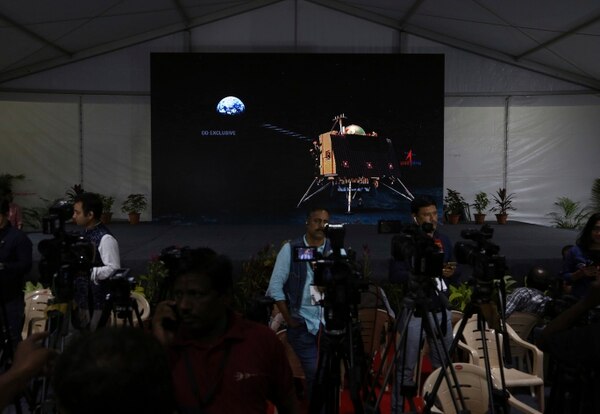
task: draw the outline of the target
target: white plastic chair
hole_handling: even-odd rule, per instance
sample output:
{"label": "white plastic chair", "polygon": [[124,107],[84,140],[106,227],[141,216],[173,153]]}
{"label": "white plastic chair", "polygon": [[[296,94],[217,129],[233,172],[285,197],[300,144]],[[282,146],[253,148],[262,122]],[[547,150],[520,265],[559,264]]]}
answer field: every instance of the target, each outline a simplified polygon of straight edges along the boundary
{"label": "white plastic chair", "polygon": [[[130,292],[130,296],[136,301],[142,322],[148,320],[150,316],[150,305],[147,299],[141,294],[137,292]],[[117,317],[113,311],[110,318],[110,326],[120,326],[125,323],[125,319]],[[132,321],[134,325],[137,323],[137,318],[134,311],[132,309]]]}
{"label": "white plastic chair", "polygon": [[23,327],[21,335],[24,340],[33,333],[44,332],[46,329],[46,323],[47,319],[46,310],[50,299],[54,299],[50,289],[42,289],[27,293],[24,295],[25,309],[25,315]]}
{"label": "white plastic chair", "polygon": [[[534,327],[541,322],[542,318],[536,314],[524,312],[513,312],[507,319],[506,321],[514,330],[520,338],[526,341]],[[525,366],[525,363],[531,364],[530,354],[526,348],[518,345],[512,338],[510,341],[511,356],[516,362],[516,367],[520,369]]]}
{"label": "white plastic chair", "polygon": [[[518,345],[527,349],[533,353],[531,368],[529,372],[525,372],[512,368],[503,368],[503,363],[498,357],[498,347],[502,352],[502,335],[499,334],[500,346],[496,341],[495,331],[485,326],[485,336],[492,376],[500,380],[500,370],[503,369],[506,387],[509,389],[520,387],[534,387],[540,410],[538,411],[529,406],[527,412],[544,412],[544,406],[543,353],[536,346],[521,339],[507,323],[506,325],[507,333],[512,340]],[[462,334],[462,340],[459,341],[458,346],[469,353],[469,362],[478,366],[485,367],[484,356],[481,331],[478,330],[477,321],[477,315],[473,315],[467,323]],[[458,334],[458,325],[454,330],[454,336]],[[518,401],[513,401],[514,404],[518,404]]]}
{"label": "white plastic chair", "polygon": [[[456,401],[458,408],[469,409],[471,414],[484,414],[488,412],[489,402],[489,395],[485,370],[482,368],[472,364],[460,363],[454,363],[453,365],[461,392],[466,406],[462,408],[456,391],[457,385],[448,369],[448,379],[451,385],[450,388],[446,379],[441,382],[435,398],[435,407],[445,414],[454,414],[457,412],[453,401]],[[441,368],[437,368],[426,378],[423,388],[423,394],[426,396],[432,392],[435,383],[438,377],[442,373]]]}

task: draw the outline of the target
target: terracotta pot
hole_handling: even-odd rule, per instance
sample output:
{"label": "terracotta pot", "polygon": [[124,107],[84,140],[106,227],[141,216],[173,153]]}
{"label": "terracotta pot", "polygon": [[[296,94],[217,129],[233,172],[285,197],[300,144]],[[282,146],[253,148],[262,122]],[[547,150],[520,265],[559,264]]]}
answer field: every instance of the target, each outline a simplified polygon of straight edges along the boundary
{"label": "terracotta pot", "polygon": [[112,213],[102,213],[101,218],[101,222],[106,225],[110,223],[112,218]]}
{"label": "terracotta pot", "polygon": [[486,214],[481,214],[475,213],[474,216],[476,225],[477,224],[484,224],[485,220]]}
{"label": "terracotta pot", "polygon": [[460,219],[460,214],[448,214],[448,223],[451,224],[458,224],[458,223]]}
{"label": "terracotta pot", "polygon": [[496,214],[497,223],[500,224],[506,224],[507,220],[508,214]]}
{"label": "terracotta pot", "polygon": [[138,224],[140,221],[140,213],[130,213],[128,214],[129,218],[129,223],[132,224]]}

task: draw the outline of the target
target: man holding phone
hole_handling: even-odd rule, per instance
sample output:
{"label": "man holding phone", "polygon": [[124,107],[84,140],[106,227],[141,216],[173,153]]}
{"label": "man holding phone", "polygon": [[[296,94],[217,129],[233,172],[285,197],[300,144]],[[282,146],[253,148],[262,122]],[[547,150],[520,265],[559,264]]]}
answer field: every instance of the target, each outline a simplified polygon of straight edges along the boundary
{"label": "man holding phone", "polygon": [[306,378],[307,394],[309,401],[312,394],[312,389],[316,374],[318,357],[318,336],[322,323],[322,307],[312,299],[311,285],[313,285],[314,273],[310,262],[294,260],[294,252],[304,250],[299,248],[311,247],[316,248],[321,255],[326,256],[331,252],[330,241],[326,238],[325,227],[329,223],[330,215],[327,209],[319,207],[310,209],[305,222],[306,228],[305,234],[284,244],[278,254],[271,277],[267,294],[273,298],[287,325],[287,337],[290,344],[299,358]]}
{"label": "man holding phone", "polygon": [[[452,342],[452,328],[450,315],[445,313],[447,306],[448,286],[450,282],[457,283],[459,277],[457,270],[456,263],[452,261],[452,244],[448,237],[437,230],[438,220],[438,215],[436,203],[431,197],[423,196],[417,196],[411,203],[411,212],[414,223],[421,227],[426,223],[430,224],[431,231],[426,235],[433,238],[435,244],[443,254],[443,265],[441,275],[436,278],[437,289],[431,298],[429,317],[430,322],[434,322],[432,315],[435,315],[443,338],[432,338],[428,336],[428,341],[437,341],[439,346],[435,346],[430,342],[430,351],[429,355],[434,369],[442,365],[444,356],[437,354],[436,349],[442,349],[439,342],[443,341],[447,350]],[[406,395],[412,394],[411,387],[415,387],[414,376],[414,369],[420,354],[422,322],[421,316],[410,315],[410,309],[403,309],[401,315],[402,320],[398,327],[406,327],[406,335],[402,339],[403,349],[398,354],[397,384],[395,386],[392,402],[392,413],[402,412],[403,400],[400,394],[406,390]],[[389,278],[392,283],[408,284],[410,277],[410,265],[407,260],[392,260],[390,264],[390,271]],[[405,387],[403,391],[400,386]]]}
{"label": "man holding phone", "polygon": [[181,256],[177,274],[169,275],[175,278],[173,286],[174,300],[159,302],[152,321],[152,329],[155,336],[167,349],[174,387],[176,402],[180,413],[266,413],[268,400],[275,405],[279,413],[298,413],[291,369],[283,345],[270,328],[242,318],[229,308],[233,288],[232,261],[208,248],[200,248],[187,251]]}

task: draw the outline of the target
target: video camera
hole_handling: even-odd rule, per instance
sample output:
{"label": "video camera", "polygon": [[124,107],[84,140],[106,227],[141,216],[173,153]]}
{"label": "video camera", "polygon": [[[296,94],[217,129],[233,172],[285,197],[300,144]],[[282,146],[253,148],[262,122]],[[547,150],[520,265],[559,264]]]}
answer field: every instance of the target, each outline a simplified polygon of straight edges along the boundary
{"label": "video camera", "polygon": [[[122,268],[114,271],[109,277],[106,282],[108,290],[108,294],[107,299],[112,300],[117,309],[124,308],[128,308],[131,303],[131,296],[130,292],[135,289],[136,283],[136,278],[130,274],[130,268]],[[125,317],[122,315],[117,315],[120,317]]]}
{"label": "video camera", "polygon": [[455,244],[454,254],[458,263],[470,265],[473,269],[473,276],[477,281],[484,282],[489,282],[502,279],[506,270],[506,262],[504,256],[499,255],[500,247],[489,240],[493,237],[493,228],[487,224],[482,226],[480,230],[468,229],[461,231],[461,237],[467,240],[471,240],[475,243],[468,244],[460,241]]}
{"label": "video camera", "polygon": [[391,255],[395,261],[404,261],[409,267],[411,274],[433,278],[442,276],[444,255],[441,248],[431,236],[434,230],[432,223],[423,223],[420,227],[417,223],[403,224],[398,221],[378,221],[378,233],[396,233],[391,242]]}
{"label": "video camera", "polygon": [[318,303],[325,308],[325,327],[328,332],[342,332],[346,327],[351,317],[357,313],[356,309],[361,300],[361,292],[368,291],[368,282],[364,278],[355,260],[355,252],[350,249],[344,249],[345,224],[328,224],[325,228],[325,234],[331,245],[331,251],[324,254],[319,253],[316,247],[295,247],[293,254],[293,261],[307,262],[311,265],[314,272],[314,284],[324,295]]}
{"label": "video camera", "polygon": [[51,234],[56,235],[64,232],[65,222],[73,216],[73,204],[65,200],[57,200],[49,209],[48,215],[42,218],[42,228],[43,234]]}
{"label": "video camera", "polygon": [[93,244],[79,233],[70,233],[65,231],[65,221],[72,216],[72,205],[66,201],[60,200],[49,209],[49,215],[43,218],[43,234],[52,234],[54,238],[41,240],[38,245],[38,250],[42,257],[39,264],[40,282],[46,286],[53,285],[53,292],[58,302],[64,302],[73,298],[73,281],[76,276],[84,274],[88,275],[95,261],[96,250]]}

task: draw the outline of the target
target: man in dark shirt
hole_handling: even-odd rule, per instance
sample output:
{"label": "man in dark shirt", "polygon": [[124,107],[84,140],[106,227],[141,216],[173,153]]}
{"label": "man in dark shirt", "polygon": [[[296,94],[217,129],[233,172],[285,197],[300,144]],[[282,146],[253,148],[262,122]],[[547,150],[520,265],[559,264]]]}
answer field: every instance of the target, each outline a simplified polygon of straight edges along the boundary
{"label": "man in dark shirt", "polygon": [[11,225],[8,218],[9,212],[9,202],[5,200],[0,203],[0,305],[4,305],[0,312],[0,325],[6,323],[13,346],[21,340],[21,334],[24,317],[24,302],[23,291],[25,280],[25,275],[30,271],[32,264],[32,243],[25,233]]}
{"label": "man in dark shirt", "polygon": [[229,308],[232,285],[232,266],[230,260],[205,247],[182,253],[179,268],[173,286],[174,300],[161,302],[157,307],[152,323],[153,333],[167,348],[175,390],[175,397],[180,413],[264,413],[267,409],[267,401],[271,401],[277,408],[279,413],[297,413],[298,407],[295,395],[291,370],[283,345],[271,330],[266,326],[243,319]]}

